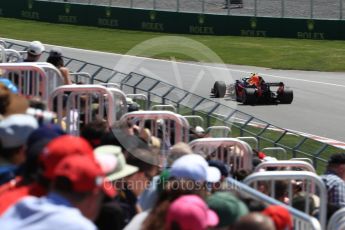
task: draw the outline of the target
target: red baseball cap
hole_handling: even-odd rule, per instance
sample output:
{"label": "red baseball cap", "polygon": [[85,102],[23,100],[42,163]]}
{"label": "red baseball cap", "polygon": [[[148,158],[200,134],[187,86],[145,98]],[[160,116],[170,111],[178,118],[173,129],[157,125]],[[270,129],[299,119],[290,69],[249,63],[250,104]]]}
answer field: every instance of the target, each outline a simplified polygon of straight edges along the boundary
{"label": "red baseball cap", "polygon": [[72,155],[64,158],[60,162],[56,167],[54,171],[54,176],[53,181],[58,177],[65,177],[69,179],[72,183],[74,192],[90,192],[95,189],[99,189],[103,191],[107,195],[110,197],[114,197],[116,195],[116,191],[112,185],[107,179],[100,166],[95,160],[86,155]]}
{"label": "red baseball cap", "polygon": [[292,218],[289,212],[285,207],[278,205],[271,205],[267,207],[262,213],[270,217],[273,221],[277,230],[292,230],[293,228]]}
{"label": "red baseball cap", "polygon": [[80,137],[76,137],[71,135],[63,135],[52,140],[44,149],[40,156],[40,160],[43,165],[44,169],[43,176],[49,179],[52,179],[54,175],[54,171],[56,167],[61,160],[67,156],[74,155],[85,155],[92,159],[96,159],[94,157],[93,150],[90,144],[84,139]]}
{"label": "red baseball cap", "polygon": [[168,210],[166,220],[167,227],[166,229],[170,230],[174,222],[178,224],[181,230],[205,230],[209,227],[213,227],[217,225],[219,221],[217,214],[213,210],[209,209],[207,205],[199,196],[195,195],[185,195],[176,199],[170,206]]}

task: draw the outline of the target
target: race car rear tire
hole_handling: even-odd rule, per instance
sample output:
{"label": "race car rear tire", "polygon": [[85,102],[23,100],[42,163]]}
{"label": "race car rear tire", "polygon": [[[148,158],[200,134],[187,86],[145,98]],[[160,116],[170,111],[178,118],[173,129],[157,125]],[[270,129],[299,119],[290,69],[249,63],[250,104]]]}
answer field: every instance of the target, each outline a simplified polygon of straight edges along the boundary
{"label": "race car rear tire", "polygon": [[250,88],[245,88],[244,91],[242,99],[242,103],[245,104],[249,104],[251,105],[256,104],[257,100],[257,96],[255,90],[256,89]]}
{"label": "race car rear tire", "polygon": [[223,98],[225,96],[226,90],[226,85],[224,81],[216,81],[214,84],[213,90],[214,94],[215,97],[218,98]]}
{"label": "race car rear tire", "polygon": [[285,89],[283,93],[280,95],[279,96],[279,102],[283,104],[291,104],[293,100],[293,91],[289,89]]}

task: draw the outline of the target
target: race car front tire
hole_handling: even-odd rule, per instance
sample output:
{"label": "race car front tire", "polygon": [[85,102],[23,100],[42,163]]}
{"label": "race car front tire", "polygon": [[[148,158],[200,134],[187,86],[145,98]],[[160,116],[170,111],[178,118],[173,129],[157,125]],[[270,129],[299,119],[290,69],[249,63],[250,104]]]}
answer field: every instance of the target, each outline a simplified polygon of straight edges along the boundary
{"label": "race car front tire", "polygon": [[214,84],[213,90],[214,94],[215,97],[218,98],[223,98],[225,96],[226,90],[226,85],[224,81],[216,81]]}

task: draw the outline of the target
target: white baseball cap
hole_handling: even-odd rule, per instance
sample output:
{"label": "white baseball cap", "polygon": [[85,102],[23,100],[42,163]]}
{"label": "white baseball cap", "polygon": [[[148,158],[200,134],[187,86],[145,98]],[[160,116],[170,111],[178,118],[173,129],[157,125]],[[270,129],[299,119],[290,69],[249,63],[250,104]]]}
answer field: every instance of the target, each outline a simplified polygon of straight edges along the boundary
{"label": "white baseball cap", "polygon": [[45,49],[43,45],[40,41],[34,41],[30,43],[27,51],[32,55],[36,55],[35,56],[42,54],[42,53]]}
{"label": "white baseball cap", "polygon": [[196,181],[204,181],[214,183],[220,181],[221,177],[221,174],[218,168],[209,166],[206,160],[201,156],[197,154],[189,154],[181,157],[176,160],[172,165],[170,171],[170,176],[179,179],[183,178],[190,179]]}

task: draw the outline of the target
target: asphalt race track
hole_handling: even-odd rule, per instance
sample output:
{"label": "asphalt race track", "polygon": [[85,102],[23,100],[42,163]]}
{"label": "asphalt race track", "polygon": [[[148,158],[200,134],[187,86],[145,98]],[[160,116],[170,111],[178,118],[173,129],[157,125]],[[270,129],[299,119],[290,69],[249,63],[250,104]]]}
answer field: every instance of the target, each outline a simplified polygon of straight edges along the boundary
{"label": "asphalt race track", "polygon": [[[341,141],[345,141],[345,72],[336,73],[305,71],[277,70],[256,67],[212,64],[205,64],[190,62],[185,63],[165,60],[160,60],[98,52],[67,48],[62,48],[64,55],[118,70],[125,73],[136,72],[176,85],[176,86],[205,97],[209,97],[211,88],[215,80],[223,80],[229,83],[236,79],[248,76],[252,72],[256,72],[261,74],[267,82],[272,81],[282,81],[294,91],[294,102],[290,105],[267,105],[247,106],[241,105],[228,99],[213,99],[215,100],[249,114],[280,127],[317,135]],[[20,42],[12,40],[14,42]]]}
{"label": "asphalt race track", "polygon": [[[241,7],[237,4],[232,4],[229,10],[224,8],[225,0],[134,0],[65,0],[55,0],[55,2],[63,2],[67,1],[73,3],[100,5],[119,7],[124,7],[128,8],[131,7],[131,1],[133,8],[142,9],[151,9],[167,11],[176,11],[178,7],[180,12],[189,12],[200,13],[203,11],[210,14],[221,14],[225,15],[228,14],[232,15],[253,16],[255,15],[255,3],[256,5],[256,16],[273,17],[300,18],[310,18],[311,15],[316,19],[339,19],[341,15],[340,12],[339,0],[289,0],[262,0],[258,1],[252,0],[243,0],[243,7]],[[345,15],[345,10],[343,7],[342,15]],[[313,7],[313,12],[311,13],[311,8],[310,3]]]}

